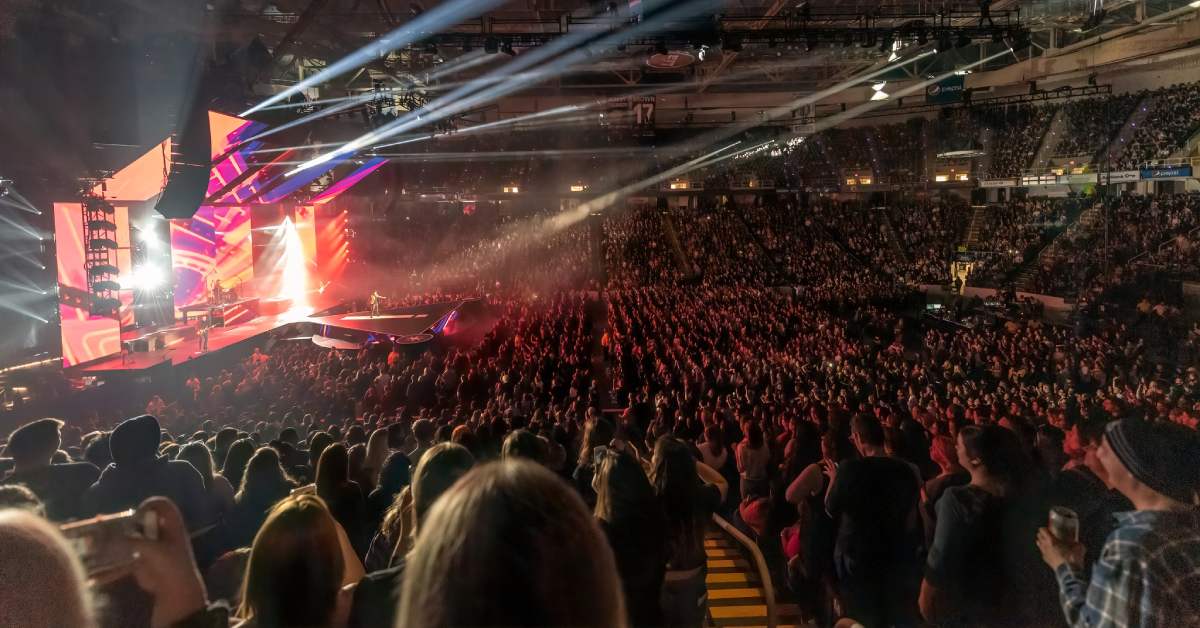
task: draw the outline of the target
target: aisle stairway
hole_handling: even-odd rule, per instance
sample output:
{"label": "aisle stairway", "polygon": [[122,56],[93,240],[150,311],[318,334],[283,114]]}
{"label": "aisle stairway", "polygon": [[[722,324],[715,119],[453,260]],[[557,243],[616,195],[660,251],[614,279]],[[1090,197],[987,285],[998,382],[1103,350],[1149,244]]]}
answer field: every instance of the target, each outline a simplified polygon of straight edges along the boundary
{"label": "aisle stairway", "polygon": [[662,230],[671,248],[679,268],[682,269],[685,278],[693,278],[697,275],[695,267],[684,250],[673,222],[670,213],[665,211],[659,211]]}
{"label": "aisle stairway", "polygon": [[[708,593],[709,617],[711,626],[768,626],[768,609],[765,591],[757,571],[737,542],[726,533],[714,527],[706,534],[705,547],[708,574],[706,578]],[[785,628],[809,625],[800,623],[799,611],[795,604],[776,603],[776,627]]]}
{"label": "aisle stairway", "polygon": [[886,210],[880,212],[881,219],[881,226],[889,242],[892,253],[906,264],[910,263],[911,261],[907,252],[902,245],[890,219]]}
{"label": "aisle stairway", "polygon": [[[1032,260],[1024,265],[1017,275],[1015,282],[1016,289],[1020,291],[1032,291],[1034,287],[1034,282],[1041,268],[1053,266],[1059,259],[1061,255],[1059,246],[1063,237],[1072,229],[1068,228],[1064,230]],[[1080,213],[1077,222],[1079,230],[1086,232],[1092,231],[1103,220],[1103,216],[1100,205],[1095,205]]]}
{"label": "aisle stairway", "polygon": [[1065,107],[1058,106],[1052,119],[1042,137],[1037,151],[1031,164],[1027,164],[1030,171],[1040,173],[1048,170],[1051,165],[1051,161],[1056,152],[1061,137],[1067,133],[1068,123]]}
{"label": "aisle stairway", "polygon": [[[1107,148],[1108,157],[1111,164],[1119,163],[1123,155],[1126,146],[1149,115],[1157,100],[1155,96],[1146,96],[1136,106],[1122,128],[1117,134]],[[1109,169],[1116,169],[1110,165]]]}
{"label": "aisle stairway", "polygon": [[962,243],[969,249],[974,248],[978,243],[980,239],[985,221],[986,215],[986,207],[982,206],[975,206],[973,210],[972,214],[967,226],[966,231],[962,239]]}

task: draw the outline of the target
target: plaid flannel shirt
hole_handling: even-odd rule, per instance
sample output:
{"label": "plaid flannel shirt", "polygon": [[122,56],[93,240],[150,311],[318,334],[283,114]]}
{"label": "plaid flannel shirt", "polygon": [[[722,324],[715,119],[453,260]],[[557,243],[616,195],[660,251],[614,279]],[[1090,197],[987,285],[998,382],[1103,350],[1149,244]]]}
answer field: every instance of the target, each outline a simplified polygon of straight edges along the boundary
{"label": "plaid flannel shirt", "polygon": [[1080,571],[1068,565],[1062,565],[1055,571],[1060,589],[1060,599],[1068,624],[1074,628],[1102,628],[1200,626],[1200,511],[1193,510],[1188,512],[1136,511],[1115,514],[1118,526],[1109,536],[1098,560],[1093,567],[1090,583],[1085,581]]}

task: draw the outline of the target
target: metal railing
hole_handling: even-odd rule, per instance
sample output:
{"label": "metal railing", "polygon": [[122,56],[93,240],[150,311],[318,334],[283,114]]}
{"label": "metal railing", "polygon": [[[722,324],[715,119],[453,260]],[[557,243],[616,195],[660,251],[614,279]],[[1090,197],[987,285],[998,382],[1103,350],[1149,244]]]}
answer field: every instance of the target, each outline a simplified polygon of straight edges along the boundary
{"label": "metal railing", "polygon": [[722,517],[714,513],[712,517],[715,524],[733,538],[747,550],[754,562],[754,566],[758,574],[764,594],[764,598],[767,611],[767,628],[777,628],[777,612],[774,587],[766,561],[756,543]]}

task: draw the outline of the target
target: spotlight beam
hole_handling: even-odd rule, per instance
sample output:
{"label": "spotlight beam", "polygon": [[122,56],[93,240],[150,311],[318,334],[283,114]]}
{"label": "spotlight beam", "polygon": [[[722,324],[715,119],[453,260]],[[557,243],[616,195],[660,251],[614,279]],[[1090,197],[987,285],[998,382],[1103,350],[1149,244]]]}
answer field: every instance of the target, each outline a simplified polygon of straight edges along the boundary
{"label": "spotlight beam", "polygon": [[[527,87],[524,82],[510,80],[489,89],[474,90],[473,86],[476,82],[453,91],[429,103],[423,108],[400,118],[349,142],[341,148],[316,157],[287,173],[289,177],[303,170],[355,152],[392,135],[445,118]],[[595,32],[576,32],[567,34],[517,57],[500,69],[502,75],[508,75],[511,71],[524,69],[562,53],[561,57],[555,60],[546,71],[550,75],[560,74],[577,63],[587,60],[590,55],[582,46],[589,41],[599,47],[614,45],[635,33],[656,28],[656,23],[688,18],[697,10],[696,3],[692,2],[663,12],[651,20],[638,23],[632,28],[603,35],[597,39]]]}
{"label": "spotlight beam", "polygon": [[429,34],[438,32],[452,25],[478,16],[503,4],[502,0],[455,0],[437,6],[421,14],[411,21],[366,45],[349,55],[241,113],[239,117],[245,117],[265,107],[281,102],[302,91],[328,81],[360,67],[374,59],[378,59],[397,49],[420,40]]}

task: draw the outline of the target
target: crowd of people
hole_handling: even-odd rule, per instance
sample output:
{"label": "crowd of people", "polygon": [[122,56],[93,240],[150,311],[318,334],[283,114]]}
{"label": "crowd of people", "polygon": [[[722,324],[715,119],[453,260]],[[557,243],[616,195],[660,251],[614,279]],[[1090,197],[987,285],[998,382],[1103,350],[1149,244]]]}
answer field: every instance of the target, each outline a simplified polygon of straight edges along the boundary
{"label": "crowd of people", "polygon": [[1114,166],[1113,170],[1133,169],[1152,161],[1166,158],[1185,144],[1200,128],[1200,115],[1195,110],[1200,104],[1200,84],[1190,83],[1176,85],[1149,92],[1147,99],[1145,121],[1124,146]]}
{"label": "crowd of people", "polygon": [[[1072,325],[1051,324],[1023,306],[1003,316],[924,316],[914,285],[946,282],[974,209],[950,199],[902,201],[876,207],[765,196],[699,203],[696,208],[499,212],[496,207],[405,211],[406,219],[356,223],[354,273],[386,287],[400,304],[479,296],[483,310],[469,329],[417,347],[379,342],[354,351],[322,348],[305,339],[263,338],[251,353],[190,367],[176,384],[155,382],[101,404],[68,403],[7,433],[0,457],[0,626],[80,626],[700,626],[706,624],[706,535],[716,514],[758,544],[777,594],[817,625],[910,626],[1200,625],[1200,501],[1200,323],[1183,319],[1178,277],[1123,263],[1143,255],[1152,267],[1164,242],[1183,252],[1199,221],[1195,194],[1104,199],[1115,247],[1097,247],[1095,226],[1067,232],[1058,289],[1080,294]],[[1065,221],[1077,201],[1021,200],[986,209],[974,248],[997,255],[977,272],[1000,282]],[[115,537],[95,542],[106,527],[87,518],[132,510]],[[962,298],[953,309],[987,309]]]}

